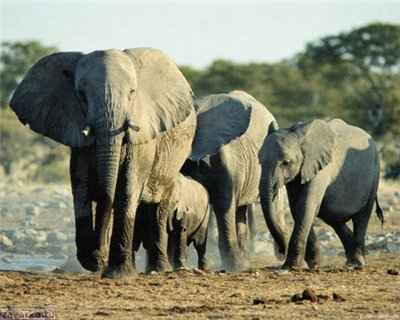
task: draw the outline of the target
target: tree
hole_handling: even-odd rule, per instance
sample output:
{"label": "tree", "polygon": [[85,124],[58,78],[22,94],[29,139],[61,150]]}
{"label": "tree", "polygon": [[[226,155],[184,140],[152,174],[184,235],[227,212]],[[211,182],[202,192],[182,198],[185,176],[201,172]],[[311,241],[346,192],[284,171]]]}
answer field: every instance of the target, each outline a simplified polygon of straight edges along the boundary
{"label": "tree", "polygon": [[44,46],[39,41],[33,40],[27,41],[5,42],[1,42],[0,63],[0,107],[3,108],[7,106],[10,96],[17,85],[29,68],[42,57],[54,52],[58,49],[53,46]]}
{"label": "tree", "polygon": [[351,31],[328,36],[314,42],[307,44],[305,51],[298,55],[298,65],[309,78],[316,72],[325,79],[326,85],[333,86],[340,90],[346,88],[351,88],[351,94],[344,100],[349,104],[358,106],[358,114],[354,116],[363,124],[369,128],[374,134],[378,136],[395,129],[396,124],[400,119],[396,118],[398,114],[399,103],[398,96],[395,92],[399,88],[400,80],[400,25],[380,23],[374,23]]}

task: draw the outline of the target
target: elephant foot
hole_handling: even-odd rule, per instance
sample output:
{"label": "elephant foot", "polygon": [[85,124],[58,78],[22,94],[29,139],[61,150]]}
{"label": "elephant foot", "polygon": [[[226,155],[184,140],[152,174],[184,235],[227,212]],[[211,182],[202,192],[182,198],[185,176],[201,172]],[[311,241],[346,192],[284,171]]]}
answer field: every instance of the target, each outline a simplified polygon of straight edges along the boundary
{"label": "elephant foot", "polygon": [[124,263],[119,265],[113,266],[108,266],[108,268],[103,272],[102,277],[103,278],[118,279],[125,279],[133,276],[137,273],[136,272],[131,263]]}
{"label": "elephant foot", "polygon": [[287,270],[298,271],[308,269],[308,267],[307,263],[303,260],[299,261],[293,260],[289,260],[287,259],[284,263],[281,268],[283,270]]}
{"label": "elephant foot", "polygon": [[307,260],[306,261],[307,265],[310,270],[316,271],[320,269],[320,259],[309,259]]}
{"label": "elephant foot", "polygon": [[352,269],[358,269],[356,270],[362,269],[365,267],[366,263],[364,258],[360,256],[355,257],[347,258],[346,265],[347,268]]}
{"label": "elephant foot", "polygon": [[186,264],[187,263],[180,262],[182,263],[178,263],[174,266],[174,270],[178,271],[181,270],[189,270],[189,269]]}
{"label": "elephant foot", "polygon": [[308,268],[312,271],[316,271],[320,270],[320,263],[318,262],[307,262],[308,266]]}
{"label": "elephant foot", "polygon": [[77,254],[77,258],[83,268],[92,272],[98,272],[103,270],[106,264],[106,262],[105,255],[100,252],[99,250],[96,250],[91,253],[81,254],[83,253],[78,252]]}

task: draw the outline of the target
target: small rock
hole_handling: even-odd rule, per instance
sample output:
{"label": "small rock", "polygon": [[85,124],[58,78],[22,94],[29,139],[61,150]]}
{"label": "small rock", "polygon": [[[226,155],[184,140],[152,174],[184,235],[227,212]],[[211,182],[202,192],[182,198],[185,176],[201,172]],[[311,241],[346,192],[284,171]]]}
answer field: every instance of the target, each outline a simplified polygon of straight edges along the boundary
{"label": "small rock", "polygon": [[207,274],[206,273],[205,271],[197,268],[195,268],[192,270],[194,274],[203,275]]}
{"label": "small rock", "polygon": [[67,204],[66,204],[63,202],[59,202],[58,204],[58,208],[62,209],[66,209],[68,207]]}
{"label": "small rock", "polygon": [[291,299],[291,302],[295,302],[302,301],[303,299],[303,298],[302,294],[298,293],[296,294],[295,294],[291,297],[290,301]]}
{"label": "small rock", "polygon": [[67,236],[63,233],[59,231],[52,231],[47,234],[47,241],[50,243],[58,242],[62,242],[67,240]]}
{"label": "small rock", "polygon": [[319,302],[329,300],[329,296],[327,295],[319,294],[318,296],[317,294],[318,300]]}
{"label": "small rock", "polygon": [[9,249],[13,247],[14,245],[11,239],[9,239],[6,235],[0,234],[0,248],[7,249]]}
{"label": "small rock", "polygon": [[399,271],[395,269],[390,269],[386,271],[388,272],[387,273],[391,275],[399,275]]}
{"label": "small rock", "polygon": [[304,290],[302,296],[303,300],[308,300],[314,303],[318,302],[318,299],[314,290],[310,288],[308,288]]}
{"label": "small rock", "polygon": [[10,256],[3,256],[2,258],[1,256],[1,261],[8,264],[12,263],[12,260]]}
{"label": "small rock", "polygon": [[33,206],[31,206],[26,208],[26,213],[28,216],[37,217],[39,214],[40,216],[41,211],[39,207]]}
{"label": "small rock", "polygon": [[338,302],[342,302],[346,300],[345,298],[338,294],[334,292],[333,293],[332,295],[334,300]]}
{"label": "small rock", "polygon": [[158,275],[158,272],[153,270],[154,271],[152,271],[148,274],[153,275]]}
{"label": "small rock", "polygon": [[253,305],[256,305],[265,304],[266,302],[264,298],[256,298],[254,299],[253,300]]}

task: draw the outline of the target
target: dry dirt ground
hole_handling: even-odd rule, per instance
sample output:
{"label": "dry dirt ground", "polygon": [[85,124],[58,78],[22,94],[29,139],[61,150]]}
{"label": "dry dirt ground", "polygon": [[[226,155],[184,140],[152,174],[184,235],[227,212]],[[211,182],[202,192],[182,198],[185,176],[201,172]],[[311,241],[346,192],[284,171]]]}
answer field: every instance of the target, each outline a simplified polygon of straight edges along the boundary
{"label": "dry dirt ground", "polygon": [[[253,259],[254,269],[246,272],[236,273],[188,271],[145,275],[140,273],[127,280],[118,280],[101,279],[98,274],[84,273],[29,272],[0,270],[0,319],[22,319],[17,317],[11,318],[6,316],[47,312],[48,317],[38,317],[30,319],[265,319],[381,319],[400,320],[400,275],[396,275],[400,270],[400,253],[377,249],[367,256],[368,266],[363,270],[349,270],[344,267],[343,249],[339,248],[336,256],[323,256],[323,266],[320,272],[303,271],[286,273],[278,271],[279,262],[271,258],[259,256]],[[385,228],[381,227],[375,216],[369,228],[369,234],[395,232],[400,231],[400,213],[398,202],[394,202],[394,195],[400,191],[399,184],[385,183],[380,191],[382,201],[387,208]],[[315,302],[300,299],[304,289],[312,289],[317,297]],[[21,192],[19,203],[27,197],[26,192]],[[297,293],[299,301],[291,301]],[[10,213],[6,212],[1,217],[10,217]],[[4,203],[8,197],[6,193],[3,198]],[[34,224],[28,228],[38,228]],[[7,221],[3,218],[1,225]]]}
{"label": "dry dirt ground", "polygon": [[[55,319],[250,319],[400,319],[400,275],[394,275],[400,268],[399,256],[384,254],[369,258],[369,266],[364,270],[348,270],[342,267],[343,257],[332,260],[317,273],[304,271],[287,273],[277,272],[273,266],[240,273],[185,271],[170,273],[145,275],[139,274],[128,280],[115,280],[101,279],[95,274],[7,272],[0,272],[0,304],[4,310],[47,310],[55,313]],[[307,288],[311,288],[317,296],[317,303],[308,300],[291,302],[293,295],[302,293]],[[339,296],[333,298],[334,293]]]}

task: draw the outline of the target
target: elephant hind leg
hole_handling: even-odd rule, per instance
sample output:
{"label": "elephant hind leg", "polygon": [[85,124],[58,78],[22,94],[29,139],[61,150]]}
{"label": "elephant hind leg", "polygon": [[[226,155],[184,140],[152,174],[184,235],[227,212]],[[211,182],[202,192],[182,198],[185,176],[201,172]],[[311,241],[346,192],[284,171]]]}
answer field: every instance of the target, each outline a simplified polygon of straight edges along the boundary
{"label": "elephant hind leg", "polygon": [[248,237],[247,210],[247,206],[241,206],[237,208],[236,213],[236,224],[237,228],[238,244],[241,251],[245,254],[247,253],[248,241]]}
{"label": "elephant hind leg", "polygon": [[314,229],[314,226],[312,226],[308,237],[306,248],[305,259],[310,269],[319,269],[320,265],[320,247],[319,242]]}
{"label": "elephant hind leg", "polygon": [[365,258],[366,253],[365,246],[365,239],[367,231],[370,218],[374,209],[375,200],[373,197],[373,201],[369,201],[365,207],[361,210],[352,218],[354,235],[356,246],[356,251]]}
{"label": "elephant hind leg", "polygon": [[235,199],[231,199],[229,205],[229,206],[217,204],[214,204],[214,210],[217,218],[218,232],[218,240],[221,257],[224,268],[234,271],[242,269],[242,258],[241,251],[239,247],[238,242],[236,226],[236,204],[234,200]]}
{"label": "elephant hind leg", "polygon": [[338,223],[332,224],[332,226],[336,232],[340,239],[344,247],[347,259],[346,265],[351,266],[361,267],[365,264],[363,256],[357,251],[357,246],[354,237],[353,233],[347,225],[343,222],[344,223]]}
{"label": "elephant hind leg", "polygon": [[208,268],[208,261],[206,256],[207,238],[207,234],[205,234],[205,235],[201,241],[194,241],[194,245],[197,253],[198,259],[198,268],[202,270],[207,270]]}

